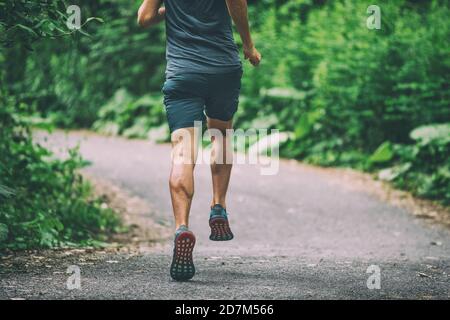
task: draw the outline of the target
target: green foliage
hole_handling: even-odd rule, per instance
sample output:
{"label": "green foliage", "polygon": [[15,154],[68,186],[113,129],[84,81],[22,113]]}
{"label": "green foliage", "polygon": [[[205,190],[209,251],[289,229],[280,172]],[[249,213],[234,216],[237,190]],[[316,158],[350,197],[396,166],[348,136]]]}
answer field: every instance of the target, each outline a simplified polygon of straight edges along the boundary
{"label": "green foliage", "polygon": [[9,231],[7,226],[4,224],[0,224],[0,243],[5,242],[7,240]]}
{"label": "green foliage", "polygon": [[[382,143],[387,140],[397,143],[409,143],[409,132],[420,124],[447,121],[450,116],[450,97],[448,88],[450,67],[447,42],[449,35],[448,19],[449,5],[435,0],[431,5],[410,6],[408,1],[382,2],[377,4],[382,8],[382,30],[370,30],[366,28],[366,8],[372,3],[365,1],[335,1],[316,6],[312,1],[300,1],[275,2],[261,15],[263,4],[254,8],[254,13],[258,12],[258,23],[257,32],[267,64],[256,70],[247,69],[244,87],[246,93],[260,93],[254,89],[256,83],[263,83],[260,88],[282,87],[291,88],[304,93],[303,103],[293,102],[283,106],[284,98],[280,98],[281,109],[274,103],[270,108],[263,107],[263,112],[277,114],[280,123],[287,130],[301,132],[296,142],[287,145],[287,152],[293,156],[327,165],[342,165],[342,155],[353,150],[359,153],[370,154]],[[311,126],[304,115],[315,110],[322,110],[324,115]],[[335,153],[335,157],[318,157],[315,151],[322,153],[328,150]],[[298,124],[291,124],[293,119],[297,119]],[[309,133],[304,136],[303,127]]]}
{"label": "green foliage", "polygon": [[19,109],[7,104],[0,109],[0,153],[1,157],[0,168],[0,215],[1,237],[0,248],[23,249],[33,247],[49,247],[92,243],[92,240],[105,240],[107,235],[117,230],[119,226],[119,221],[115,213],[108,209],[102,209],[99,200],[91,200],[89,185],[83,181],[77,170],[86,164],[74,149],[70,151],[70,156],[64,161],[55,159],[49,151],[41,146],[32,142],[31,135],[25,124],[20,121]]}
{"label": "green foliage", "polygon": [[39,1],[9,0],[7,1],[0,1],[0,46],[9,47],[21,43],[29,46],[34,42],[40,39],[45,38],[59,37],[68,34],[67,29],[64,22],[66,17],[65,12],[65,1],[61,0],[47,0]]}
{"label": "green foliage", "polygon": [[[71,34],[65,31],[64,1],[38,1],[0,1],[0,183],[0,249],[21,249],[37,247],[73,246],[86,244],[97,245],[120,226],[119,218],[111,210],[102,208],[99,201],[91,198],[89,186],[76,171],[86,164],[74,149],[66,160],[58,160],[46,149],[32,141],[30,125],[51,128],[49,121],[41,119],[37,122],[34,114],[39,102],[39,93],[36,86],[27,87],[29,81],[38,81],[40,78],[33,78],[33,73],[26,70],[27,63],[31,61],[32,49],[39,47],[44,39],[53,39]],[[61,42],[53,43],[53,49],[65,41],[62,37]],[[48,76],[44,66],[42,80]],[[42,51],[43,56],[49,52]]]}
{"label": "green foliage", "polygon": [[415,140],[425,145],[429,143],[433,140],[437,140],[444,141],[450,139],[450,124],[441,124],[439,125],[427,125],[417,128],[410,133],[410,137]]}
{"label": "green foliage", "polygon": [[[378,170],[389,167],[379,173],[399,187],[410,190],[419,195],[448,202],[448,164],[449,152],[446,138],[449,134],[447,125],[441,123],[450,122],[450,91],[448,87],[450,71],[448,41],[450,34],[448,19],[450,9],[446,1],[431,1],[426,4],[408,1],[378,2],[382,12],[382,30],[369,30],[366,25],[368,1],[353,1],[347,0],[319,2],[306,0],[286,1],[272,1],[256,4],[251,11],[257,43],[266,59],[258,70],[246,67],[243,88],[246,97],[242,105],[245,109],[239,114],[238,125],[247,126],[252,125],[252,117],[277,116],[276,127],[294,133],[293,137],[282,145],[281,155],[323,165],[350,166],[366,170]],[[430,123],[443,124],[423,128]],[[258,101],[248,106],[247,100]]]}
{"label": "green foliage", "polygon": [[90,127],[97,118],[98,109],[108,101],[118,89],[123,88],[135,96],[140,96],[152,91],[160,91],[164,75],[164,57],[165,49],[162,25],[148,30],[138,27],[136,22],[137,0],[134,5],[127,1],[102,0],[103,1],[75,1],[81,8],[82,23],[86,23],[87,17],[93,16],[101,18],[103,23],[88,23],[80,30],[91,35],[87,37],[76,31],[70,39],[61,39],[57,42],[50,39],[36,44],[33,52],[28,53],[24,67],[25,77],[18,82],[9,82],[10,87],[20,85],[21,89],[18,95],[23,101],[32,103],[43,116],[51,118],[59,127]]}
{"label": "green foliage", "polygon": [[382,163],[390,161],[393,157],[393,154],[394,156],[392,144],[389,142],[385,142],[379,146],[375,151],[367,160],[371,163]]}
{"label": "green foliage", "polygon": [[437,200],[441,200],[446,205],[450,205],[450,135],[449,133],[450,123],[445,124],[422,126],[412,131],[410,135],[418,141],[413,145],[395,145],[394,150],[395,157],[393,162],[394,166],[385,170],[390,170],[394,172],[393,176],[389,177],[396,186],[410,190],[417,195]]}
{"label": "green foliage", "polygon": [[122,135],[129,138],[147,138],[149,134],[150,129],[163,125],[166,119],[161,94],[152,95],[148,94],[136,99],[124,89],[119,89],[114,95],[112,99],[101,108],[98,113],[98,120],[94,123],[93,128],[102,133],[114,135]]}
{"label": "green foliage", "polygon": [[[242,128],[275,128],[289,133],[290,138],[282,146],[280,155],[326,166],[349,166],[365,170],[384,170],[379,174],[397,185],[424,196],[447,201],[448,145],[445,138],[434,139],[448,134],[443,124],[450,122],[450,57],[448,43],[450,36],[450,9],[448,1],[438,0],[423,1],[401,0],[376,2],[381,9],[381,30],[371,30],[366,27],[367,8],[373,2],[346,0],[323,1],[309,0],[266,0],[249,2],[251,26],[254,40],[263,55],[263,62],[258,69],[245,62],[241,102],[235,121],[236,126]],[[13,47],[0,54],[0,62],[9,61],[4,77],[7,88],[21,102],[27,103],[44,117],[64,127],[92,127],[102,132],[135,137],[157,136],[164,141],[167,134],[160,90],[164,76],[164,24],[147,30],[136,26],[136,12],[140,1],[84,0],[79,0],[84,22],[89,16],[100,17],[105,23],[89,23],[83,29],[90,37],[75,33],[69,42],[63,38],[58,42],[45,40],[35,44],[35,52],[25,52]],[[17,27],[9,35],[25,35],[26,40],[34,39],[31,31]],[[9,15],[1,26],[8,29],[15,20]],[[33,28],[34,16],[22,25]],[[33,12],[46,14],[43,7]],[[432,124],[434,129],[420,127]]]}

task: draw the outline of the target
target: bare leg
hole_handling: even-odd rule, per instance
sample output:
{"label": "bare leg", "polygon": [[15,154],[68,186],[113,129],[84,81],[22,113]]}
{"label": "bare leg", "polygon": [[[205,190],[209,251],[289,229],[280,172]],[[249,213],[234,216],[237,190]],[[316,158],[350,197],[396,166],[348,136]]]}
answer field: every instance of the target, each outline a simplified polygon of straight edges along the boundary
{"label": "bare leg", "polygon": [[232,121],[222,121],[208,118],[208,128],[222,133],[222,137],[217,137],[212,134],[211,170],[213,186],[213,197],[211,205],[220,204],[224,208],[226,208],[226,198],[232,167],[232,159],[231,140],[233,138],[226,135],[226,130],[232,128]]}
{"label": "bare leg", "polygon": [[190,128],[185,128],[174,131],[171,136],[172,144],[172,166],[169,183],[176,228],[177,229],[182,225],[188,226],[189,222],[189,214],[192,200],[194,193],[194,180],[193,173],[197,156],[198,146],[196,136],[198,129]]}

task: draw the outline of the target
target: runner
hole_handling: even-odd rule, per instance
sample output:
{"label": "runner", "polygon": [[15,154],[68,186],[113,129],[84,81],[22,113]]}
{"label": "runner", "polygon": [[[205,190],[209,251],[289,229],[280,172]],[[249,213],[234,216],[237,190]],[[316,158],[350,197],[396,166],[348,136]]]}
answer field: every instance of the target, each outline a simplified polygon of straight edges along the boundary
{"label": "runner", "polygon": [[232,151],[229,147],[231,137],[227,137],[226,130],[232,128],[232,119],[237,109],[241,84],[242,68],[238,49],[233,38],[231,19],[233,20],[242,40],[244,56],[254,66],[258,66],[261,60],[261,55],[255,47],[251,37],[248,19],[246,0],[165,0],[162,8],[162,0],[144,0],[138,12],[138,23],[145,28],[165,20],[166,24],[167,47],[166,56],[167,61],[166,78],[163,88],[165,109],[171,133],[172,151],[172,166],[169,183],[176,228],[173,259],[170,271],[171,277],[179,282],[191,279],[195,274],[192,254],[196,239],[193,233],[188,229],[190,208],[194,192],[194,180],[193,175],[197,154],[197,136],[202,133],[194,125],[195,121],[207,121],[208,128],[222,133],[222,138],[212,137],[211,169],[213,185],[213,193],[209,224],[211,228],[210,239],[214,241],[227,241],[233,239],[226,209],[226,197],[232,166],[229,155]]}

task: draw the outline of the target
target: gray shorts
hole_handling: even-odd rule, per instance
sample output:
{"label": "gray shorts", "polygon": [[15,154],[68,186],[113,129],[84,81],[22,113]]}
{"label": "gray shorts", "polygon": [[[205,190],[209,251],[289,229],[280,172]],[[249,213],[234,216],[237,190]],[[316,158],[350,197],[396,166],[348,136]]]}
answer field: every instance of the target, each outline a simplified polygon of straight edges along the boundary
{"label": "gray shorts", "polygon": [[205,115],[210,118],[225,121],[230,121],[237,110],[241,85],[242,69],[230,73],[220,74],[186,73],[171,76],[166,79],[162,90],[164,94],[164,103],[169,126],[171,132],[181,128],[193,127],[195,121],[205,121]]}

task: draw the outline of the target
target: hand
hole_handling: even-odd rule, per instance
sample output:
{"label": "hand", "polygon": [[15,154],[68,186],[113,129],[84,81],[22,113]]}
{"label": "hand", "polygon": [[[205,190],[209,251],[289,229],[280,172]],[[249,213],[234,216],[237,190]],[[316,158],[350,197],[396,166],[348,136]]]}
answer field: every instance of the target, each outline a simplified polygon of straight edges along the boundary
{"label": "hand", "polygon": [[258,50],[253,46],[249,47],[251,48],[245,48],[244,46],[244,57],[247,61],[248,59],[252,65],[256,67],[260,64],[262,57]]}
{"label": "hand", "polygon": [[166,7],[160,7],[158,10],[158,14],[161,16],[165,16],[166,9],[164,8]]}

